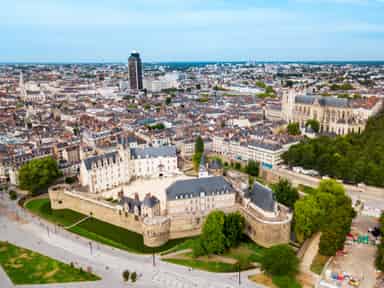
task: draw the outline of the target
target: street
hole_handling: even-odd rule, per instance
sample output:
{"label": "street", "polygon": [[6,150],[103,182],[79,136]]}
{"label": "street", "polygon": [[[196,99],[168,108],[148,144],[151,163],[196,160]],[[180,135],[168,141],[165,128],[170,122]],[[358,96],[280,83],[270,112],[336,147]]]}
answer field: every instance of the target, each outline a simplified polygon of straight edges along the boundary
{"label": "street", "polygon": [[[138,280],[133,286],[138,287],[181,287],[190,288],[194,287],[219,288],[230,288],[239,287],[237,273],[219,274],[189,269],[185,267],[163,262],[156,256],[156,267],[152,263],[152,255],[137,255],[87,240],[44,221],[30,214],[18,206],[16,202],[11,202],[6,195],[1,195],[0,200],[0,240],[7,241],[67,263],[72,262],[84,268],[91,267],[93,272],[101,277],[102,281],[83,283],[54,284],[46,285],[25,285],[21,287],[77,287],[81,288],[94,287],[127,287],[122,278],[123,270],[136,271],[139,275]],[[257,270],[243,272],[240,287],[261,287],[248,280],[248,275],[257,273]],[[0,269],[0,288],[16,287],[9,280],[2,269]]]}

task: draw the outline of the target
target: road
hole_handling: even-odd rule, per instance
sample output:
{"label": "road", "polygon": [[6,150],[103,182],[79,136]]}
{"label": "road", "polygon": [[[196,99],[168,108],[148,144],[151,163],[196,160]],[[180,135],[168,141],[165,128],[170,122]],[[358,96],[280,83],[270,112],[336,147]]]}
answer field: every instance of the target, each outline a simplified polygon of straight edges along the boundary
{"label": "road", "polygon": [[[354,201],[359,199],[364,201],[366,206],[372,208],[376,208],[384,210],[384,189],[380,188],[370,187],[366,187],[360,188],[356,186],[350,185],[344,185],[346,191]],[[295,186],[300,184],[312,187],[317,187],[321,179],[317,177],[313,177],[294,172],[290,170],[281,168],[274,168],[273,172],[282,177],[289,179]]]}
{"label": "road", "polygon": [[[0,198],[0,240],[11,242],[15,244],[38,252],[67,263],[72,262],[85,268],[91,267],[93,272],[103,279],[96,282],[41,285],[23,285],[24,288],[35,287],[64,288],[69,287],[77,288],[128,287],[122,280],[122,274],[123,270],[136,271],[139,275],[139,280],[132,286],[136,287],[193,288],[202,287],[207,288],[262,287],[248,280],[248,275],[257,273],[257,270],[242,272],[241,285],[238,284],[238,273],[219,274],[189,269],[185,267],[161,261],[156,255],[155,259],[156,265],[152,266],[152,255],[139,255],[130,253],[94,242],[78,236],[39,219],[17,206],[16,202],[12,202],[3,194]],[[0,267],[0,288],[16,287],[9,280]]]}

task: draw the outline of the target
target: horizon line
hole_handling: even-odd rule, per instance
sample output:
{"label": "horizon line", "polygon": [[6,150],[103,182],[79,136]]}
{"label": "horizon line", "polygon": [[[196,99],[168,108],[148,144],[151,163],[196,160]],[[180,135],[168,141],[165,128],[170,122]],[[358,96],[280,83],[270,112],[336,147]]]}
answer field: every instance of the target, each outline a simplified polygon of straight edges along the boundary
{"label": "horizon line", "polygon": [[[143,61],[143,64],[151,64],[186,63],[196,64],[197,63],[251,63],[249,62],[258,63],[320,63],[357,63],[361,62],[365,63],[378,62],[384,62],[384,59],[368,60],[361,59],[359,60],[185,60],[181,60],[149,61]],[[25,64],[127,64],[123,61],[78,61],[77,60],[71,61],[46,61],[0,61],[0,65]]]}

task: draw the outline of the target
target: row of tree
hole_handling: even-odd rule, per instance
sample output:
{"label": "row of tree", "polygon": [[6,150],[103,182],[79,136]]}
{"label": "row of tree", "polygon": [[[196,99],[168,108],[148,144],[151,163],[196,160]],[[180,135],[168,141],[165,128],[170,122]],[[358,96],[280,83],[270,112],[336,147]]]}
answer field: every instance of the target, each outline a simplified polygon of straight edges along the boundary
{"label": "row of tree", "polygon": [[342,249],[347,235],[349,233],[353,217],[355,216],[355,212],[352,207],[351,200],[346,194],[343,185],[333,180],[322,180],[318,188],[314,190],[312,194],[306,196],[298,200],[294,205],[295,232],[298,240],[302,242],[313,234],[320,231],[322,233],[319,246],[319,250],[320,254],[330,256],[335,255],[338,250]]}
{"label": "row of tree", "polygon": [[323,136],[316,139],[305,139],[299,144],[291,147],[282,157],[285,163],[291,166],[300,166],[306,169],[315,169],[322,175],[327,175],[334,178],[342,179],[349,183],[362,183],[375,186],[384,187],[384,113],[369,119],[365,131],[360,134],[350,134],[345,136],[329,137]]}

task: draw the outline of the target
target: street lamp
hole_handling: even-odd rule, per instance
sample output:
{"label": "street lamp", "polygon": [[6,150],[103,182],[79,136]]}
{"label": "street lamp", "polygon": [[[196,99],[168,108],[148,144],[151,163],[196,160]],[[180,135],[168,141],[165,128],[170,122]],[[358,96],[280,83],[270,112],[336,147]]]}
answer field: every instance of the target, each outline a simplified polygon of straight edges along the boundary
{"label": "street lamp", "polygon": [[240,275],[241,272],[240,267],[240,263],[238,263],[238,283],[240,287],[241,283],[241,273]]}

